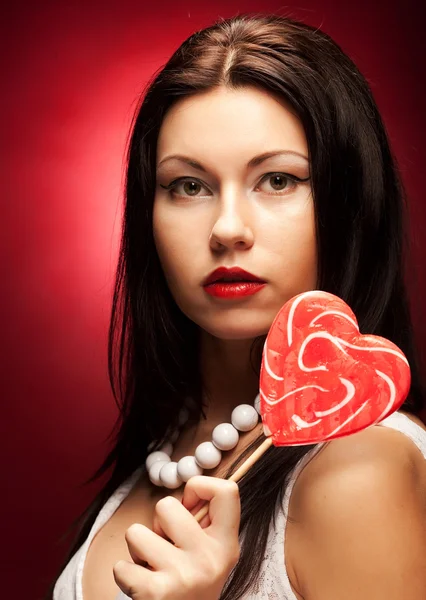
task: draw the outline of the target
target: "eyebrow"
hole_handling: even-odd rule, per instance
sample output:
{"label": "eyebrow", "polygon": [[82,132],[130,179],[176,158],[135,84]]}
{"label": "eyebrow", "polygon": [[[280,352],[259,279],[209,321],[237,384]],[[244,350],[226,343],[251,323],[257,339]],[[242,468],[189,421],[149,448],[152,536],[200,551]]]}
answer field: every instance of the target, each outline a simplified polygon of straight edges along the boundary
{"label": "eyebrow", "polygon": [[[247,163],[247,167],[250,168],[257,166],[268,159],[278,155],[291,156],[296,156],[301,158],[308,162],[309,162],[308,158],[304,155],[296,151],[284,150],[277,150],[263,153],[254,157]],[[173,155],[167,156],[159,163],[158,168],[164,163],[173,159],[186,163],[195,169],[203,172],[207,172],[206,168],[198,162],[184,155],[175,154]]]}

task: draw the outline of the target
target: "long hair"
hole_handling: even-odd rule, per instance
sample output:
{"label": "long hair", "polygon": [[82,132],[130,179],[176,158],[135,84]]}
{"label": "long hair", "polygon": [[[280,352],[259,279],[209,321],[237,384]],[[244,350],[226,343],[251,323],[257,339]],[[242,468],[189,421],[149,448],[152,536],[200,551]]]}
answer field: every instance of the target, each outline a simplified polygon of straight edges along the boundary
{"label": "long hair", "polygon": [[[398,345],[408,357],[412,373],[412,387],[403,409],[416,415],[422,408],[423,397],[404,278],[406,251],[406,204],[404,190],[380,114],[367,82],[352,61],[327,34],[304,23],[276,15],[246,13],[217,23],[190,36],[152,78],[137,107],[128,143],[123,228],[110,321],[108,354],[110,382],[120,412],[113,430],[114,444],[102,465],[86,483],[92,483],[112,467],[111,475],[90,505],[74,523],[80,526],[61,571],[86,538],[100,509],[112,492],[144,462],[151,442],[158,448],[176,422],[178,414],[187,394],[196,400],[194,419],[202,417],[202,383],[198,365],[197,326],[182,313],[169,292],[154,245],[152,221],[155,186],[156,143],[163,118],[175,101],[221,86],[237,90],[251,85],[287,100],[300,118],[308,141],[318,249],[318,288],[339,296],[350,305],[358,319],[361,332],[384,336]],[[242,512],[240,533],[242,541],[241,556],[222,593],[221,600],[235,600],[254,587],[265,550],[269,526],[282,500],[292,468],[313,446],[269,449],[240,483]],[[230,474],[262,440],[262,436],[228,469]],[[257,352],[252,368],[259,369],[259,344],[251,349]]]}

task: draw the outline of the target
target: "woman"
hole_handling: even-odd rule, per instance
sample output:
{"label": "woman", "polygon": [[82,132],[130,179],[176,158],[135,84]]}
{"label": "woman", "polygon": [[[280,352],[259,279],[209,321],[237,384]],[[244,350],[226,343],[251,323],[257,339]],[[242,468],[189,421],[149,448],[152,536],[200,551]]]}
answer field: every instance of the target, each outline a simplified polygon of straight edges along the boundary
{"label": "woman", "polygon": [[[403,275],[404,194],[381,119],[366,81],[351,61],[327,35],[307,25],[272,15],[241,15],[195,33],[184,42],[150,84],[134,119],[128,154],[124,226],[110,329],[109,362],[112,386],[121,401],[115,446],[91,481],[113,466],[112,476],[87,510],[54,592],[54,600],[90,600],[141,599],[214,599],[261,598],[319,600],[426,598],[426,428],[416,416],[424,405]],[[309,289],[324,289],[346,300],[357,316],[361,331],[388,337],[404,351],[412,368],[412,389],[401,410],[379,425],[325,445],[269,449],[238,485],[223,481],[264,439],[261,423],[252,422],[218,464],[211,443],[200,460],[199,445],[210,440],[215,426],[228,421],[237,404],[252,404],[258,391],[261,350],[272,320],[283,304],[293,296]],[[209,515],[198,525],[193,517],[201,499],[211,500]],[[181,459],[190,455],[186,487]],[[211,467],[203,473],[196,465],[204,460]],[[167,453],[147,459],[148,454],[161,448]],[[245,272],[226,271],[237,266]]]}

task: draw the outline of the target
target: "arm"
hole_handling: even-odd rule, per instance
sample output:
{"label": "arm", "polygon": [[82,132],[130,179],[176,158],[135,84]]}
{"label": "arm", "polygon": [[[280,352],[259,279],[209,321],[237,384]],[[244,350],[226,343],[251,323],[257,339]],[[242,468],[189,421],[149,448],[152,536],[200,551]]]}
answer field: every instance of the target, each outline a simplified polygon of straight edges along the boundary
{"label": "arm", "polygon": [[295,510],[292,536],[291,559],[296,581],[304,600],[418,600],[426,597],[426,462],[412,443],[399,433],[381,428],[373,428],[344,439],[332,441],[318,459],[301,479],[294,502]]}

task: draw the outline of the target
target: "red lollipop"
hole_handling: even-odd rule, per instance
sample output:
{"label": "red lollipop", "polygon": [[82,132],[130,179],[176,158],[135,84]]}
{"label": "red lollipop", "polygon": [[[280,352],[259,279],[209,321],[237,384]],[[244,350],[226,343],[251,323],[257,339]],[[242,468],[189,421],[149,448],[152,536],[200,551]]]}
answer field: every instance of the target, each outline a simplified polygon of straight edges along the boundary
{"label": "red lollipop", "polygon": [[[397,346],[383,337],[361,334],[355,316],[347,304],[338,297],[324,291],[311,291],[295,296],[280,309],[271,326],[264,345],[260,377],[260,408],[266,439],[229,479],[237,482],[272,444],[276,446],[289,446],[313,444],[349,435],[380,422],[401,406],[409,392],[411,378],[408,360]],[[209,512],[206,504],[194,517],[199,521]]]}
{"label": "red lollipop", "polygon": [[361,334],[354,314],[345,302],[332,294],[321,291],[304,292],[293,298],[282,307],[271,326],[264,346],[260,378],[260,406],[265,434],[270,435],[275,446],[311,444],[351,434],[379,422],[399,408],[407,396],[411,381],[409,364],[405,356],[397,346],[383,337]]}

